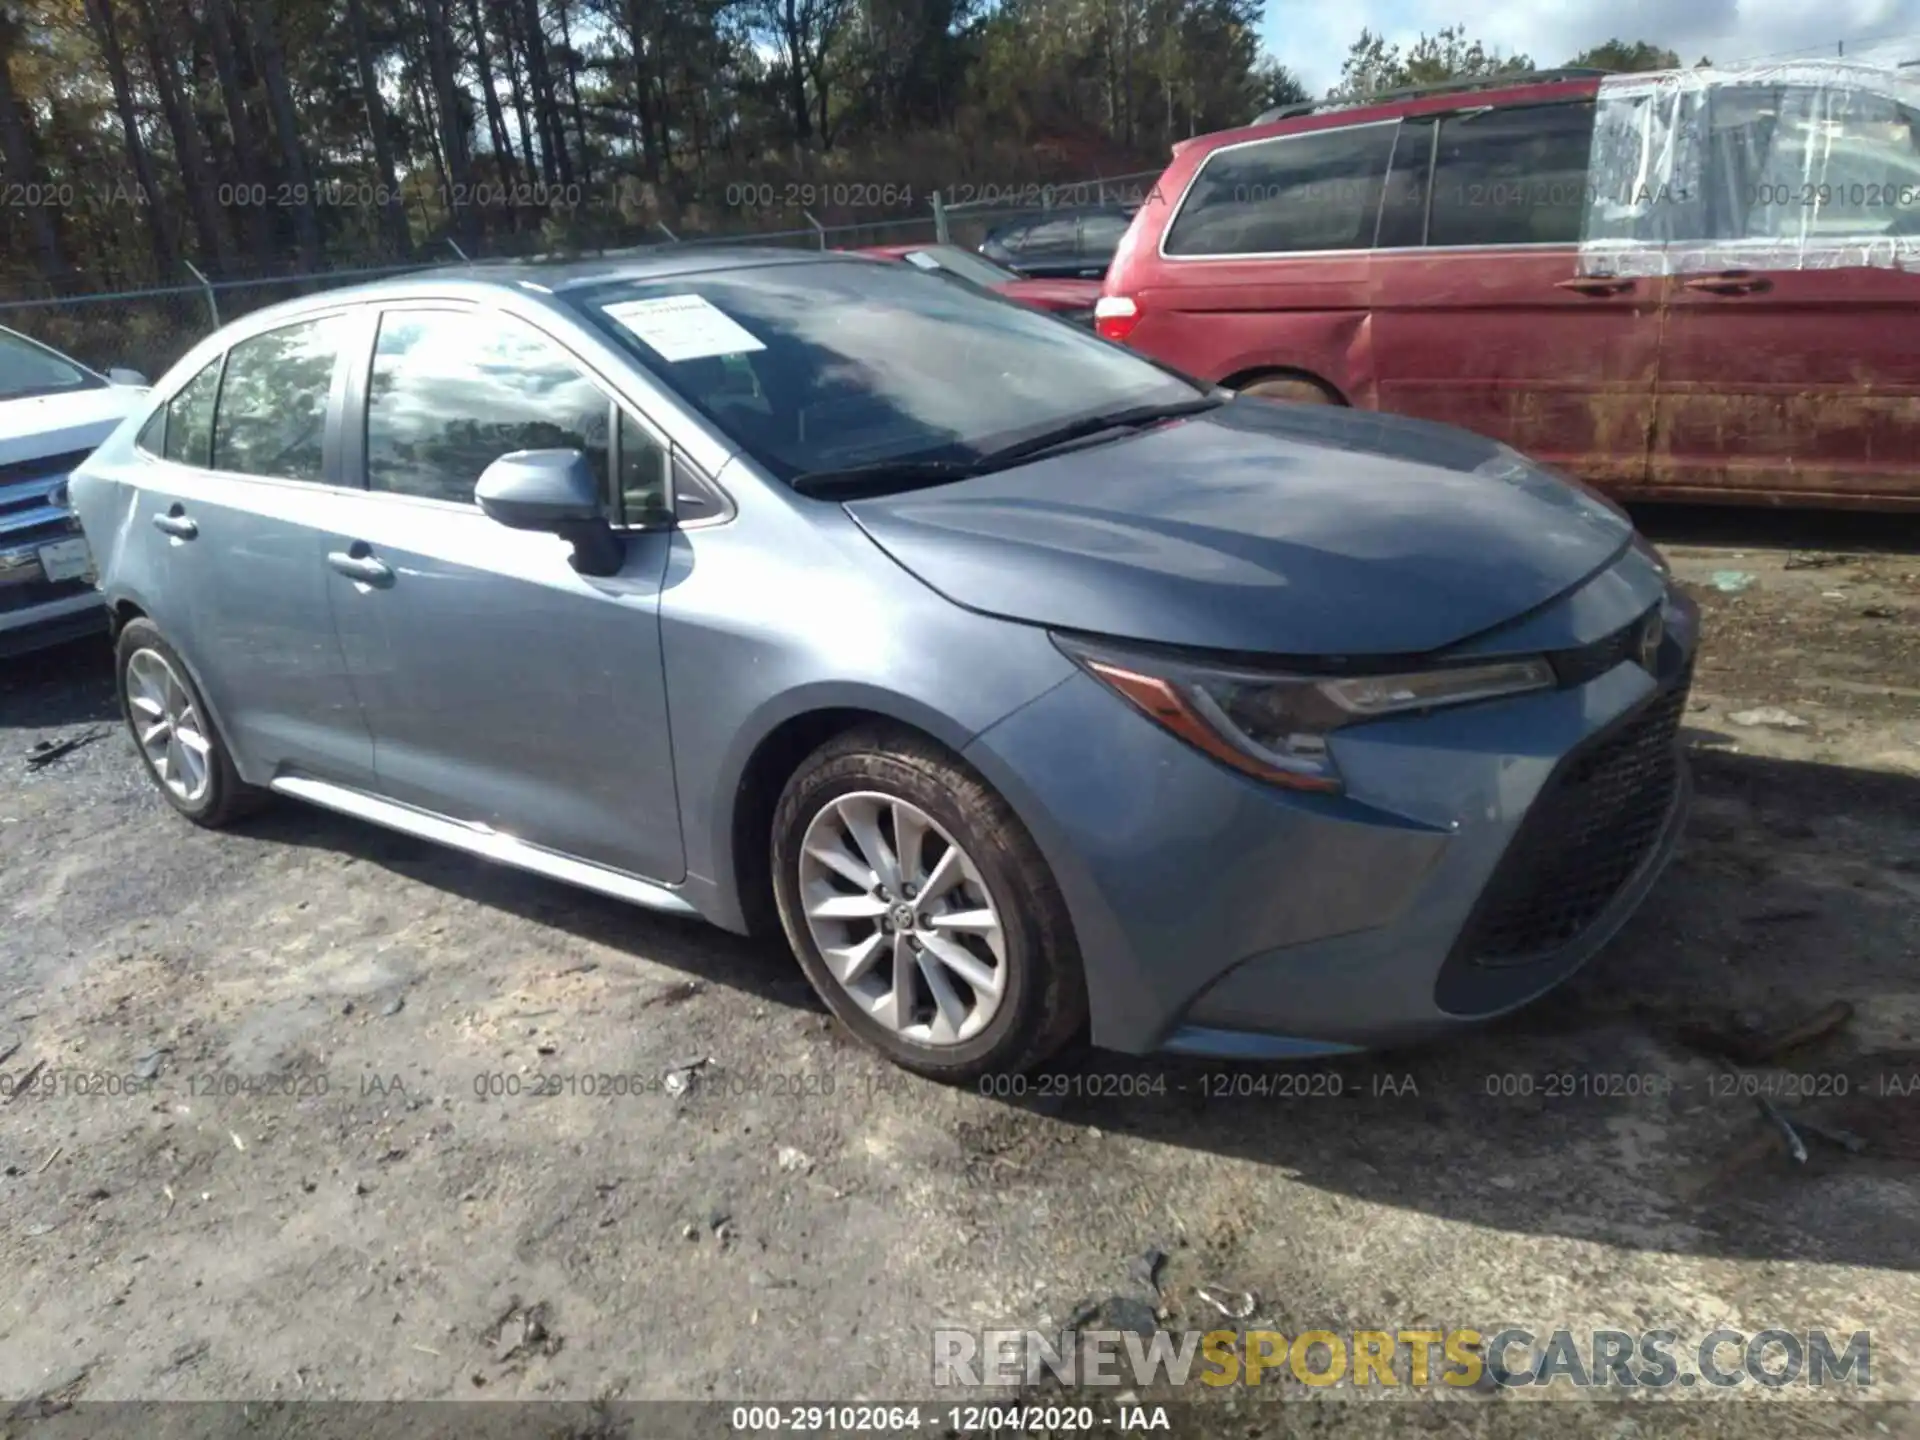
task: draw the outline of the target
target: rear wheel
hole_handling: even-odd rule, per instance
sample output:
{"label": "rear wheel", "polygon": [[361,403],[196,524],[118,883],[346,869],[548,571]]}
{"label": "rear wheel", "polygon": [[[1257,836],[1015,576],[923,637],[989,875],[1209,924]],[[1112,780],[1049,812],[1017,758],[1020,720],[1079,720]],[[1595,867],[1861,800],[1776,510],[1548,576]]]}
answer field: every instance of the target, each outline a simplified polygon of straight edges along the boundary
{"label": "rear wheel", "polygon": [[151,621],[141,617],[126,624],[116,641],[116,671],[123,715],[145,767],[170,805],[195,823],[216,828],[260,806],[267,793],[243,783],[182,660]]}
{"label": "rear wheel", "polygon": [[898,1064],[936,1079],[965,1082],[991,1072],[1027,1070],[1057,1052],[1082,1025],[1087,1007],[1081,965],[1063,900],[1038,848],[1002,798],[955,756],[913,732],[871,728],[839,737],[817,750],[789,781],[775,815],[772,838],[776,898],[787,937],[815,989],[847,1028]]}
{"label": "rear wheel", "polygon": [[1253,380],[1238,387],[1238,393],[1265,398],[1308,404],[1337,404],[1337,400],[1330,392],[1313,381],[1295,377],[1268,377]]}

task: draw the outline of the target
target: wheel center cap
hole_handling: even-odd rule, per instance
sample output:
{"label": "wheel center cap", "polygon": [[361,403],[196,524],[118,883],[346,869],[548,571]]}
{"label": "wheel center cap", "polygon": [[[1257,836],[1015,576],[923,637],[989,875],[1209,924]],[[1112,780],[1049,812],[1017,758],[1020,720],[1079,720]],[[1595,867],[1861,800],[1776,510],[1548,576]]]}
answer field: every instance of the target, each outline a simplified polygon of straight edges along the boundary
{"label": "wheel center cap", "polygon": [[915,928],[916,918],[914,907],[905,903],[898,903],[892,908],[891,917],[896,928],[903,930],[910,930]]}

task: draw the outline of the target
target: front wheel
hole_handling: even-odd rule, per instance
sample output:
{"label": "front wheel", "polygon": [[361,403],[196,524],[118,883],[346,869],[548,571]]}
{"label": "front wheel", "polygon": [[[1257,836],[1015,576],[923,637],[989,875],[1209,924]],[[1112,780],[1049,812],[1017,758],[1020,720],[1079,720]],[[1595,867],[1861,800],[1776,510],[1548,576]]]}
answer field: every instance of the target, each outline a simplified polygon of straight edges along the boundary
{"label": "front wheel", "polygon": [[785,932],[809,980],[833,1012],[859,1037],[906,1069],[949,1082],[1030,1069],[1056,1053],[1085,1022],[1086,998],[1081,963],[1063,900],[1039,849],[1003,799],[953,754],[909,731],[855,731],[825,744],[790,779],[775,814],[772,839],[776,896]]}

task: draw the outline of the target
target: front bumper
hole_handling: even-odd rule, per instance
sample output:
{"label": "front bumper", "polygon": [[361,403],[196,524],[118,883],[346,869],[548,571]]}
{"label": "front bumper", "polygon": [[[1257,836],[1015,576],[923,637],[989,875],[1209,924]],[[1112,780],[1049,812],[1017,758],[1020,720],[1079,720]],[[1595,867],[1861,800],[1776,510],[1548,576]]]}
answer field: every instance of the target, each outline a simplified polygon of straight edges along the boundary
{"label": "front bumper", "polygon": [[[90,573],[50,580],[41,555],[50,546],[74,545],[83,538],[71,513],[48,503],[27,511],[16,506],[0,518],[0,658],[18,655],[107,629],[108,613]],[[38,497],[38,487],[14,486],[15,491],[32,488]]]}
{"label": "front bumper", "polygon": [[1027,820],[1063,891],[1085,962],[1094,1042],[1117,1050],[1280,1058],[1417,1042],[1522,1005],[1568,977],[1629,919],[1657,878],[1684,825],[1689,790],[1676,739],[1698,629],[1691,604],[1681,598],[1652,672],[1628,660],[1564,689],[1356,727],[1334,739],[1347,790],[1334,798],[1276,789],[1227,771],[1166,734],[1089,677],[1077,676],[979,736],[967,753]]}

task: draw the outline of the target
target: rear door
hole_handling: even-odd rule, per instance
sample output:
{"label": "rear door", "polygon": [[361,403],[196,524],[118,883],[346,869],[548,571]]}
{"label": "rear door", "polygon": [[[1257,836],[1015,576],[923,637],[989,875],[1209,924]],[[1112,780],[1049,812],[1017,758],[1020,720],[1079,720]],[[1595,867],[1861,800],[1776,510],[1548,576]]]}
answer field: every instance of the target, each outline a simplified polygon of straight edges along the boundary
{"label": "rear door", "polygon": [[[352,380],[349,469],[367,485],[340,508],[324,549],[340,636],[373,737],[379,791],[389,798],[648,879],[673,883],[684,875],[662,668],[658,607],[671,537],[667,444],[641,420],[620,408],[574,357],[523,318],[473,307],[394,307],[379,316],[377,337]],[[485,517],[473,499],[480,473],[503,453],[536,448],[579,448],[602,467],[611,519],[652,525],[625,531],[626,564],[612,577],[581,576],[569,564],[572,547],[555,535],[510,530]]]}
{"label": "rear door", "polygon": [[336,393],[349,340],[363,317],[345,310],[244,337],[186,384],[141,433],[142,463],[124,479],[139,488],[129,544],[140,547],[134,568],[153,618],[191,669],[250,780],[296,770],[363,784],[371,770],[372,746],[348,679],[330,615],[320,541],[341,482]]}
{"label": "rear door", "polygon": [[1683,498],[1920,504],[1920,273],[1890,263],[1920,237],[1920,114],[1890,98],[1865,92],[1777,86],[1717,88],[1711,96],[1710,229],[1732,241],[1713,245],[1729,268],[1672,275],[1651,481],[1654,494]]}
{"label": "rear door", "polygon": [[1499,440],[1605,488],[1629,491],[1645,483],[1660,351],[1660,281],[1576,275],[1593,119],[1590,100],[1501,108],[1480,107],[1409,119],[1401,125],[1371,273],[1370,393],[1364,398],[1381,409],[1455,424]]}

